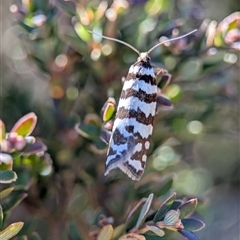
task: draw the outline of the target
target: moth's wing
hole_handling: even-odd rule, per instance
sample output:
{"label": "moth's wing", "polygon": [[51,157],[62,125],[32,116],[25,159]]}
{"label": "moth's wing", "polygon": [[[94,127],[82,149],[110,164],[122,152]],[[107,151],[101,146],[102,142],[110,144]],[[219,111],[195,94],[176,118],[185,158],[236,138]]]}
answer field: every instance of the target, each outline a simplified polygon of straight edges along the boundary
{"label": "moth's wing", "polygon": [[141,134],[135,131],[136,129],[136,124],[134,127],[134,119],[129,119],[127,127],[121,127],[124,125],[119,125],[114,131],[110,141],[106,165],[105,176],[112,170],[118,167],[119,168],[132,179],[137,181],[141,179],[142,174],[143,174],[147,158],[147,151],[150,145],[150,141],[151,133],[146,138],[141,136]]}
{"label": "moth's wing", "polygon": [[136,141],[134,137],[133,136],[129,136],[125,131],[120,131],[123,130],[117,127],[113,132],[113,133],[110,140],[109,147],[107,155],[106,166],[104,175],[106,175],[112,170],[118,167],[119,168],[131,178],[134,179],[136,178],[130,173],[128,167],[123,163],[125,163],[130,159],[133,154],[134,150],[134,146],[136,145]]}

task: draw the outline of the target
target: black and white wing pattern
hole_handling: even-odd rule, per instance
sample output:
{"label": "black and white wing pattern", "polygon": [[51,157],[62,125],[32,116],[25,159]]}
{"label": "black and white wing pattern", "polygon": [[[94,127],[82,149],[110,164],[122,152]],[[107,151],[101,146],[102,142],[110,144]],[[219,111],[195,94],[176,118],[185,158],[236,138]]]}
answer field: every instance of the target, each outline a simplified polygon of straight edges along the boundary
{"label": "black and white wing pattern", "polygon": [[149,148],[153,127],[153,123],[156,112],[157,98],[157,92],[156,77],[153,69],[150,63],[150,59],[144,52],[139,58],[137,62],[130,67],[129,72],[123,86],[118,106],[110,140],[106,163],[105,176],[113,169],[118,167],[131,178],[134,180],[140,180],[144,170],[147,158],[147,152]]}

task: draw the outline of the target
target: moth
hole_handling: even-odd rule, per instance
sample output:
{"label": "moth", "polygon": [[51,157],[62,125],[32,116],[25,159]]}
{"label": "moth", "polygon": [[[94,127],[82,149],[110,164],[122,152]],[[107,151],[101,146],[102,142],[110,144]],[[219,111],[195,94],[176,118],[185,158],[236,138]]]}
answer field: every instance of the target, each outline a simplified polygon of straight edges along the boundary
{"label": "moth", "polygon": [[111,133],[109,133],[109,145],[104,175],[107,175],[112,169],[119,168],[133,180],[140,180],[144,172],[147,159],[147,153],[150,146],[150,140],[152,135],[154,118],[155,117],[158,105],[167,105],[171,104],[168,100],[158,95],[158,89],[156,79],[157,77],[151,64],[149,55],[155,48],[164,43],[182,38],[196,31],[196,30],[182,36],[166,40],[157,44],[146,52],[140,52],[132,46],[120,40],[104,36],[101,37],[118,42],[127,46],[136,52],[139,56],[134,64],[130,68],[124,82]]}

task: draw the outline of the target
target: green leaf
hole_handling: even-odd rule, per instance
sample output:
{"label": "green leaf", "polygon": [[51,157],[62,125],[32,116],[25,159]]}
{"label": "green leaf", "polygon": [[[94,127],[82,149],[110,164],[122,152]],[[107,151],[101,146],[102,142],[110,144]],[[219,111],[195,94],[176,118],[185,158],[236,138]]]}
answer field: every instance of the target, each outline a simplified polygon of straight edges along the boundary
{"label": "green leaf", "polygon": [[97,149],[101,150],[106,149],[107,146],[105,142],[104,142],[99,138],[100,139],[96,139],[94,142],[97,148]]}
{"label": "green leaf", "polygon": [[68,234],[70,239],[75,240],[80,240],[82,239],[79,234],[78,230],[76,226],[73,222],[69,222],[68,227]]}
{"label": "green leaf", "polygon": [[28,190],[29,186],[29,184],[28,184],[30,180],[30,173],[27,171],[22,171],[18,173],[18,178],[16,182],[14,184],[14,188],[17,190]]}
{"label": "green leaf", "polygon": [[0,119],[0,144],[4,138],[5,140],[6,135],[6,131],[4,122]]}
{"label": "green leaf", "polygon": [[179,230],[178,232],[185,237],[186,240],[199,240],[199,239],[193,232],[189,231],[182,229],[184,230]]}
{"label": "green leaf", "polygon": [[7,197],[14,189],[14,187],[9,187],[11,188],[7,188],[1,191],[0,194],[0,200]]}
{"label": "green leaf", "polygon": [[144,221],[146,219],[146,215],[147,215],[150,209],[151,204],[153,199],[154,194],[152,192],[148,197],[142,208],[137,222],[135,228],[138,229]]}
{"label": "green leaf", "polygon": [[92,124],[88,124],[83,123],[76,125],[75,130],[76,128],[76,130],[80,135],[89,139],[95,139],[99,137],[100,131],[100,127]]}
{"label": "green leaf", "polygon": [[190,218],[188,219],[182,219],[182,224],[184,225],[184,229],[186,229],[194,232],[197,231],[198,231],[205,227],[205,225],[201,220],[197,219]]}
{"label": "green leaf", "polygon": [[169,198],[165,200],[158,210],[155,216],[154,217],[153,222],[157,222],[163,220],[163,219],[165,215],[168,211],[173,203],[176,197],[176,193],[173,193]]}
{"label": "green leaf", "polygon": [[87,42],[91,40],[91,35],[87,30],[81,23],[77,22],[74,27],[75,30],[79,37],[85,42]]}
{"label": "green leaf", "polygon": [[31,134],[35,127],[37,122],[37,116],[35,115],[36,114],[32,112],[28,114],[19,119],[12,129],[11,132],[15,132],[22,136],[27,136]]}
{"label": "green leaf", "polygon": [[173,203],[169,210],[177,210],[183,203],[184,202],[180,199],[176,199]]}
{"label": "green leaf", "polygon": [[125,230],[125,224],[122,224],[114,228],[113,235],[113,236],[112,240],[118,240],[121,235],[123,235],[123,234]]}
{"label": "green leaf", "polygon": [[149,231],[151,231],[156,234],[156,235],[161,237],[165,235],[165,232],[156,225],[157,224],[151,223],[146,223],[146,226]]}
{"label": "green leaf", "polygon": [[17,175],[14,171],[8,170],[3,170],[1,171],[0,172],[0,183],[10,183],[16,181],[17,177]]}
{"label": "green leaf", "polygon": [[189,215],[194,211],[196,207],[198,202],[196,198],[192,199],[184,203],[179,207],[180,213],[180,217],[181,219]]}
{"label": "green leaf", "polygon": [[26,193],[21,193],[19,194],[18,192],[18,195],[14,196],[11,200],[6,203],[2,205],[3,211],[4,213],[10,210],[12,210],[21,203],[23,199],[27,197],[28,194]]}
{"label": "green leaf", "polygon": [[102,109],[103,113],[103,121],[106,122],[113,118],[115,111],[115,106],[116,104],[115,99],[111,98],[110,97],[104,105]]}
{"label": "green leaf", "polygon": [[22,228],[24,224],[23,222],[17,222],[15,223],[14,223],[10,225],[2,231],[0,233],[0,239],[2,240],[6,240],[10,239],[16,235],[17,235],[17,234]]}

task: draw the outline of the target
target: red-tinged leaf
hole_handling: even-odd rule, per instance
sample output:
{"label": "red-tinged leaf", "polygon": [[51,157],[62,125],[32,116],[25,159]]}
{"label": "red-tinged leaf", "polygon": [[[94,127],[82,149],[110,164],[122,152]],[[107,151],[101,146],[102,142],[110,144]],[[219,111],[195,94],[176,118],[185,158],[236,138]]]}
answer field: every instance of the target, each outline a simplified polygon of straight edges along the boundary
{"label": "red-tinged leaf", "polygon": [[180,213],[180,217],[181,219],[185,217],[190,215],[195,209],[197,205],[198,202],[196,198],[192,199],[190,199],[190,200],[184,203],[179,207]]}
{"label": "red-tinged leaf", "polygon": [[12,129],[11,132],[15,132],[19,135],[23,136],[27,136],[31,134],[35,127],[37,122],[37,116],[35,115],[36,114],[32,112],[24,116],[20,119],[17,122]]}
{"label": "red-tinged leaf", "polygon": [[39,142],[36,142],[32,144],[27,144],[23,150],[21,150],[25,153],[23,154],[31,154],[36,153],[43,152],[47,150],[47,148],[44,144]]}
{"label": "red-tinged leaf", "polygon": [[158,236],[162,237],[163,235],[164,237],[165,232],[154,223],[146,223],[146,226],[149,231],[151,231]]}
{"label": "red-tinged leaf", "polygon": [[5,125],[3,121],[0,119],[0,144],[4,138],[5,140],[6,132]]}
{"label": "red-tinged leaf", "polygon": [[182,219],[182,224],[184,225],[184,229],[186,229],[194,232],[197,231],[198,231],[205,227],[205,225],[201,220],[197,219],[190,218],[188,219]]}
{"label": "red-tinged leaf", "polygon": [[174,193],[166,200],[165,200],[158,210],[154,217],[153,222],[155,222],[162,221],[165,215],[168,211],[172,205],[176,197],[176,193]]}
{"label": "red-tinged leaf", "polygon": [[197,235],[190,231],[186,230],[182,229],[184,230],[179,230],[178,232],[183,236],[185,236],[183,237],[187,240],[200,240],[197,236]]}
{"label": "red-tinged leaf", "polygon": [[103,117],[103,121],[106,122],[110,120],[113,116],[115,111],[115,106],[110,103],[109,103],[104,113]]}
{"label": "red-tinged leaf", "polygon": [[144,204],[142,208],[137,222],[135,228],[138,229],[144,221],[146,219],[146,215],[147,215],[150,209],[151,204],[153,199],[154,194],[152,193],[151,193]]}

